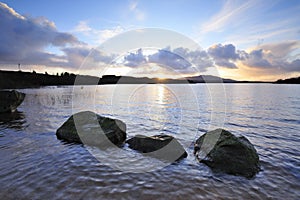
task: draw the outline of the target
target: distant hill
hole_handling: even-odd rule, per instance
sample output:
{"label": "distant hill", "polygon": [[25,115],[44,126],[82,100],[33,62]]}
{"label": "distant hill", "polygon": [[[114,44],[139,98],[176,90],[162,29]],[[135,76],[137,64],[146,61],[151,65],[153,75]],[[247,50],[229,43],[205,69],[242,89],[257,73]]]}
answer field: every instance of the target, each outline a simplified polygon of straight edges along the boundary
{"label": "distant hill", "polygon": [[231,79],[227,79],[216,76],[208,75],[199,75],[201,76],[186,77],[186,81],[187,80],[191,83],[268,83],[270,82],[258,81],[239,81]]}
{"label": "distant hill", "polygon": [[296,78],[283,79],[285,80],[280,79],[273,83],[278,84],[300,84],[300,77],[294,77]]}
{"label": "distant hill", "polygon": [[199,75],[201,76],[186,77],[186,81],[187,80],[191,83],[221,83],[219,82],[228,83],[234,83],[238,82],[238,81],[230,79],[224,79],[216,76],[208,75]]}
{"label": "distant hill", "polygon": [[154,84],[158,83],[171,84],[176,84],[197,83],[263,83],[265,82],[253,81],[238,81],[231,79],[226,79],[215,76],[209,75],[204,75],[188,77],[183,78],[179,79],[164,79],[150,78],[146,77],[140,78],[128,76],[105,75],[100,79],[99,84]]}

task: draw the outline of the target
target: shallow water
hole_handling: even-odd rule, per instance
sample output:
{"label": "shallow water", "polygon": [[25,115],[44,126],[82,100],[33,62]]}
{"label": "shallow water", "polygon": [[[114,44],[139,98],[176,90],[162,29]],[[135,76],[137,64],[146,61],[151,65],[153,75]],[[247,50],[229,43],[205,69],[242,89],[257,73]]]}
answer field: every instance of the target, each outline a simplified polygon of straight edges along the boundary
{"label": "shallow water", "polygon": [[[300,141],[300,85],[250,84],[234,84],[216,85],[194,84],[196,85],[120,85],[61,87],[51,87],[20,90],[28,94],[16,114],[0,114],[0,199],[170,199],[300,199],[300,155],[299,151]],[[126,145],[121,149],[110,148],[105,151],[82,145],[68,144],[56,139],[55,131],[70,115],[81,110],[91,110],[103,115],[123,120],[127,125],[128,138],[137,134],[152,135],[162,133],[176,137],[189,154],[187,158],[170,165],[156,159],[144,156],[129,149]],[[259,153],[262,169],[253,179],[214,173],[206,166],[198,163],[193,155],[193,142],[206,131],[216,127],[222,127],[236,134],[244,135],[252,142]]]}

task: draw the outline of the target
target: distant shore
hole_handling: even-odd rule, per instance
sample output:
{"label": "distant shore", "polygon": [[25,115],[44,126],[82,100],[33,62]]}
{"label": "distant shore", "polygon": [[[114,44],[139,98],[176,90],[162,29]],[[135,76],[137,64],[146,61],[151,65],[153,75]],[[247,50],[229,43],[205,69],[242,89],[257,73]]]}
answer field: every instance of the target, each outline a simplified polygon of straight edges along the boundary
{"label": "distant shore", "polygon": [[238,81],[231,79],[225,79],[215,76],[207,75],[203,75],[191,77],[187,77],[182,79],[166,79],[150,78],[146,77],[140,78],[128,76],[124,76],[106,75],[100,78],[101,77],[82,75],[77,75],[67,72],[55,75],[44,74],[33,72],[12,71],[8,71],[0,70],[0,89],[13,89],[32,88],[36,88],[46,86],[78,85],[93,85],[116,84],[181,84],[208,83],[257,83],[294,84],[300,84],[300,77],[296,78],[289,79],[283,80],[278,80],[274,82],[250,81]]}
{"label": "distant shore", "polygon": [[300,84],[300,77],[294,77],[296,78],[283,79],[285,80],[280,79],[273,83],[278,84]]}

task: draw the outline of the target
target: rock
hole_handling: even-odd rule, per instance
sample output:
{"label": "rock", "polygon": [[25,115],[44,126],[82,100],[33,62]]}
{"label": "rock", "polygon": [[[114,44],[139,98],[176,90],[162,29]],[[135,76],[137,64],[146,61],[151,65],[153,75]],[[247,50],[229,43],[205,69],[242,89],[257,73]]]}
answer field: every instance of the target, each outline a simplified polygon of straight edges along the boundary
{"label": "rock", "polygon": [[25,94],[17,91],[15,90],[11,90],[13,91],[0,91],[0,113],[11,112],[15,112],[17,108],[23,101],[25,97]]}
{"label": "rock", "polygon": [[[219,171],[224,172],[230,174],[243,176],[249,178],[253,177],[260,169],[259,164],[259,157],[253,145],[249,141],[249,140],[242,136],[238,137],[227,131],[222,129],[215,129],[217,130],[207,132],[203,135],[196,141],[194,149],[194,153],[200,162],[204,163],[210,167],[215,171]],[[215,139],[216,143],[212,141]]]}
{"label": "rock", "polygon": [[182,146],[174,137],[167,135],[156,135],[149,137],[141,135],[137,135],[125,142],[129,144],[129,148],[131,148],[140,152],[145,153],[150,156],[160,159],[173,162],[174,161],[187,157],[187,153],[186,152]]}
{"label": "rock", "polygon": [[104,117],[90,111],[83,111],[73,115],[57,130],[56,135],[58,139],[64,140],[68,142],[81,143],[88,145],[107,148],[106,147],[117,145],[119,146],[125,143],[126,137],[126,124],[118,119],[113,119],[106,117]]}

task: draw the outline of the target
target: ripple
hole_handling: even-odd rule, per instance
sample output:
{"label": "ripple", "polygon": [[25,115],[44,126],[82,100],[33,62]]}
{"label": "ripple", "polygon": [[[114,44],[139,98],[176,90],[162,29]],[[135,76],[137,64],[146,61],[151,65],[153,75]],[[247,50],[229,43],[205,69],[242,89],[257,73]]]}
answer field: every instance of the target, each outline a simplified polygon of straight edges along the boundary
{"label": "ripple", "polygon": [[[7,199],[184,199],[299,199],[300,178],[299,127],[299,114],[294,110],[299,110],[300,95],[290,90],[279,90],[282,98],[278,98],[273,85],[226,85],[228,100],[226,122],[224,126],[234,133],[245,135],[255,146],[259,154],[262,170],[252,179],[212,172],[206,165],[198,163],[193,155],[193,142],[202,134],[208,130],[210,121],[209,99],[203,94],[207,94],[205,85],[191,85],[200,99],[200,111],[195,108],[192,100],[186,96],[180,85],[178,90],[183,92],[177,94],[182,107],[173,100],[165,97],[158,101],[154,84],[146,87],[155,93],[138,96],[136,104],[128,104],[128,91],[135,86],[124,85],[125,89],[119,94],[124,96],[116,107],[109,105],[114,88],[111,86],[97,87],[97,113],[121,119],[127,123],[128,137],[138,134],[152,135],[160,133],[172,135],[182,143],[188,153],[188,157],[181,161],[153,171],[142,173],[133,172],[137,167],[141,169],[161,164],[159,160],[148,157],[131,150],[125,144],[124,155],[113,149],[103,151],[82,145],[70,144],[57,140],[55,133],[56,129],[70,116],[73,111],[82,109],[79,103],[84,103],[90,109],[94,106],[90,101],[94,95],[95,88],[86,86],[87,92],[82,94],[78,90],[74,95],[71,87],[31,89],[24,91],[28,94],[20,109],[20,116],[8,122],[0,122],[0,199]],[[108,162],[113,158],[115,165],[121,166],[125,164],[130,170],[124,171]],[[83,96],[81,100],[72,105],[71,98]],[[145,95],[150,95],[148,103]],[[153,105],[156,101],[160,105]]]}

